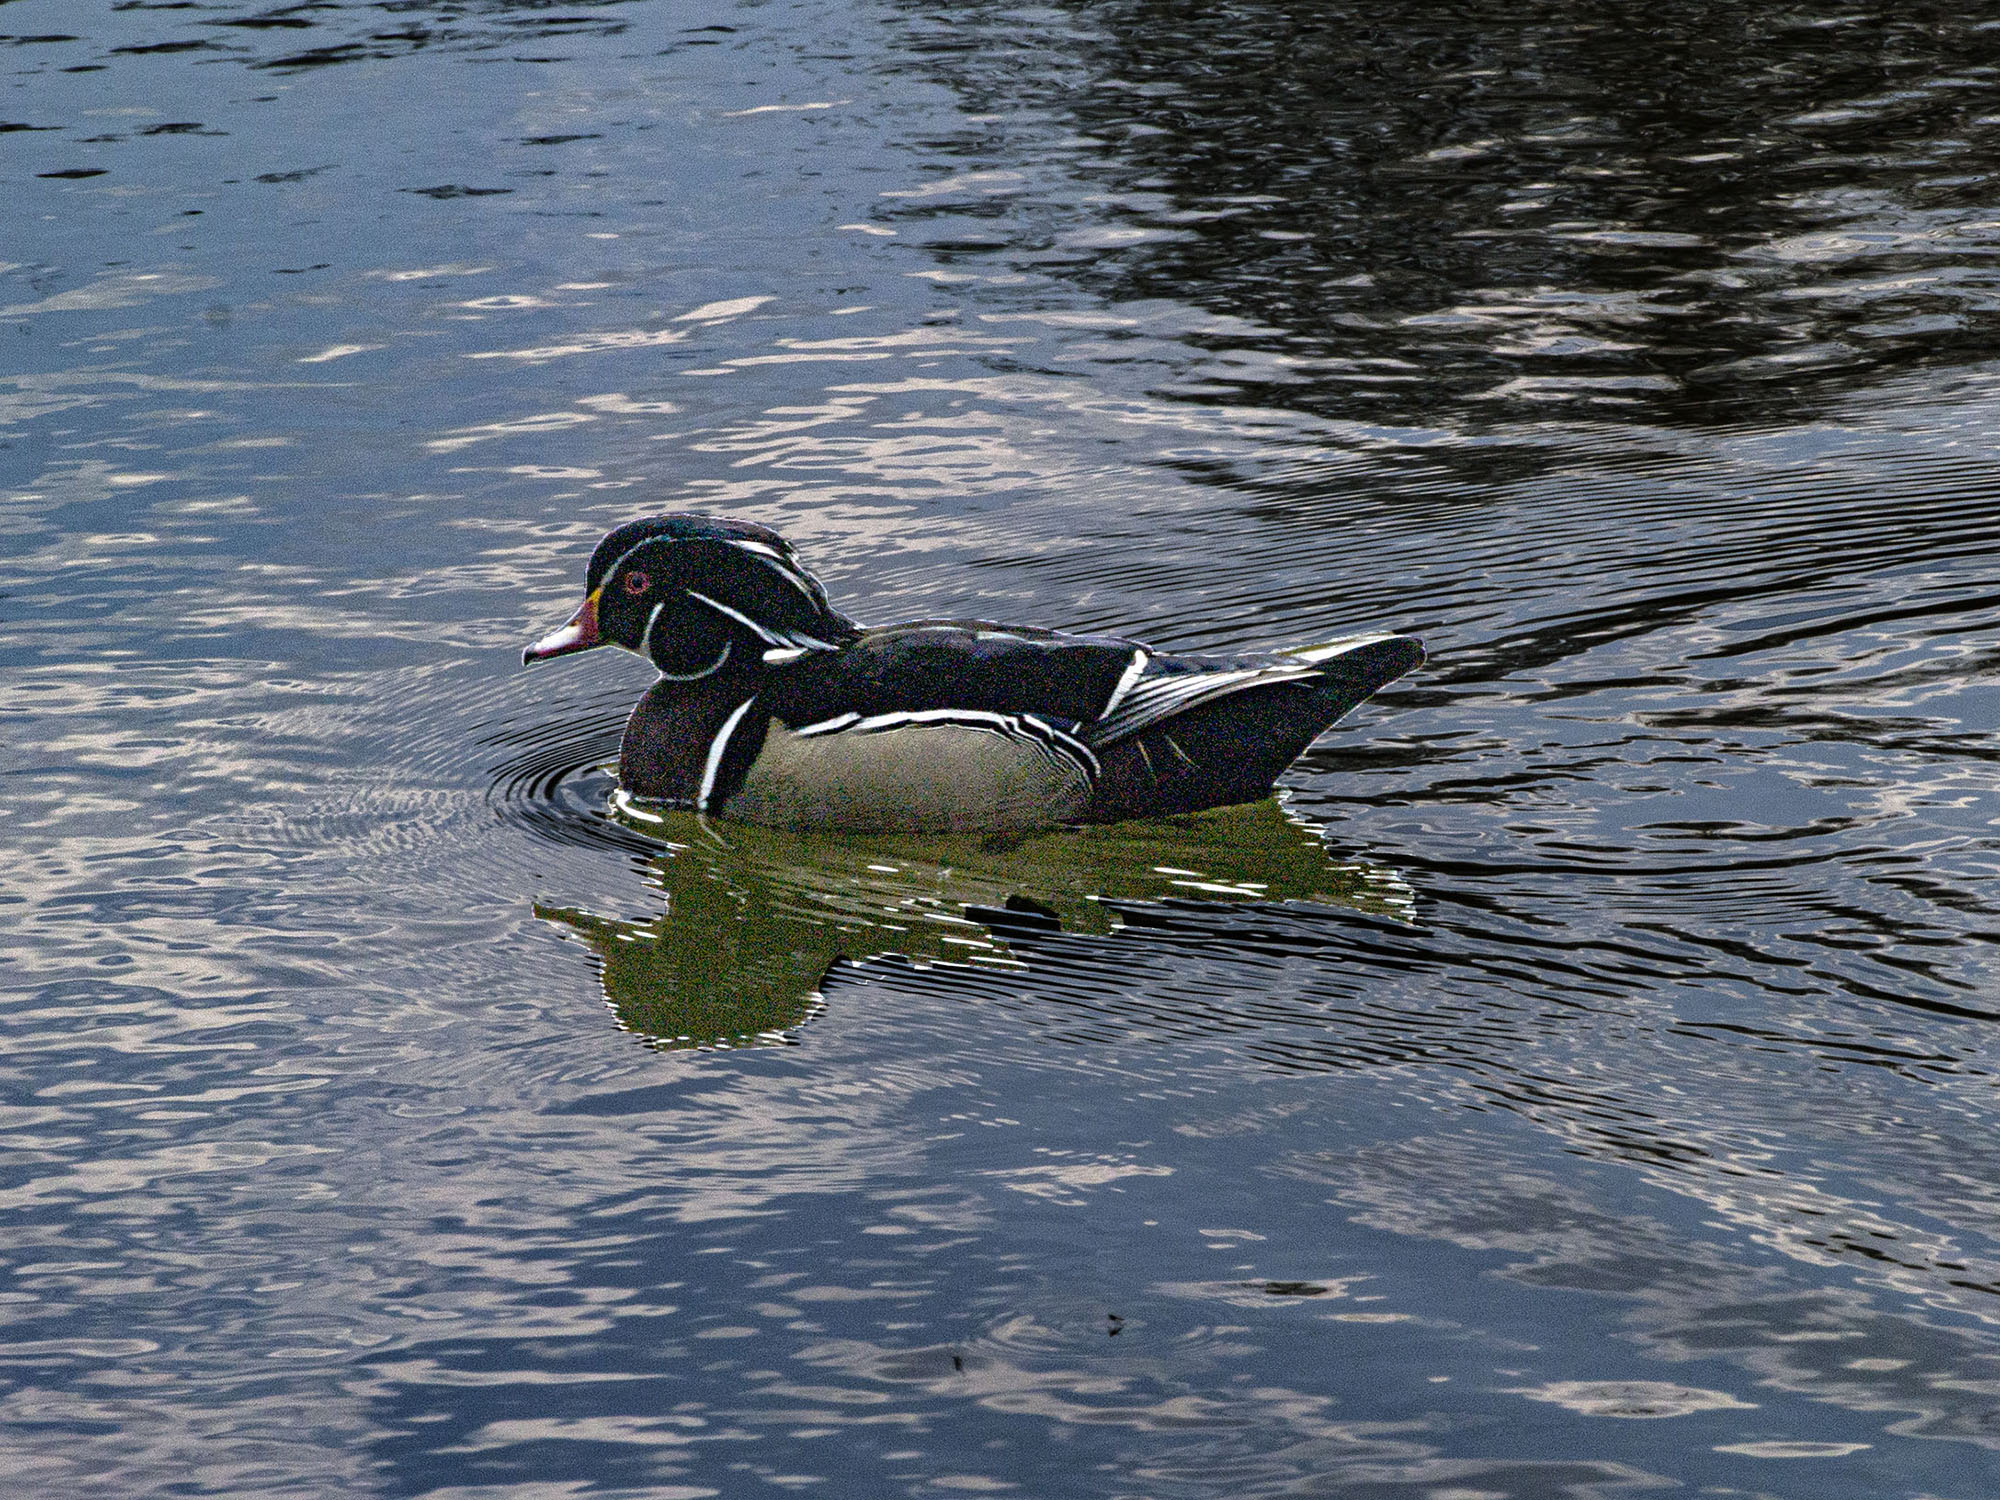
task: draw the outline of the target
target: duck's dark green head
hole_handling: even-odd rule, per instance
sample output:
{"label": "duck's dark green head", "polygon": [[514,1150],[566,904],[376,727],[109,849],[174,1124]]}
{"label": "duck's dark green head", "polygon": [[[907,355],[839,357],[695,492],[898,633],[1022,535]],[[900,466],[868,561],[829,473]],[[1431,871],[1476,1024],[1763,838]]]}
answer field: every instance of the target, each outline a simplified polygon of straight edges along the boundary
{"label": "duck's dark green head", "polygon": [[858,627],[832,609],[820,584],[800,567],[790,546],[770,529],[742,520],[674,514],[633,521],[614,530],[597,545],[587,570],[585,601],[570,620],[526,649],[523,662],[530,663],[609,644],[649,658],[664,676],[686,680],[707,677],[729,665],[790,660],[810,650],[837,647],[854,639]]}

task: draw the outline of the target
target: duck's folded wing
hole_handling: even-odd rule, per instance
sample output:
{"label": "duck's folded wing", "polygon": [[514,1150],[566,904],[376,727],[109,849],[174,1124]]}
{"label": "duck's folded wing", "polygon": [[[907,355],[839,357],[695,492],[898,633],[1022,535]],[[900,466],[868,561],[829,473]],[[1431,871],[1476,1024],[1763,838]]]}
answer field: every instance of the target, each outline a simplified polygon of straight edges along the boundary
{"label": "duck's folded wing", "polygon": [[783,675],[764,695],[770,710],[794,730],[840,720],[842,728],[896,714],[963,712],[1034,716],[1099,749],[1130,738],[1198,708],[1251,690],[1294,685],[1319,701],[1327,723],[1422,660],[1422,648],[1410,638],[1380,633],[1353,636],[1290,652],[1258,657],[1190,657],[1161,654],[1130,640],[961,621],[934,621],[874,629],[839,654],[810,661],[811,670]]}
{"label": "duck's folded wing", "polygon": [[1141,733],[1196,708],[1253,689],[1295,684],[1318,695],[1337,683],[1351,687],[1352,697],[1337,710],[1341,712],[1419,662],[1423,654],[1414,641],[1385,632],[1351,637],[1269,658],[1224,660],[1150,655],[1143,649],[1134,649],[1113,693],[1095,719],[1082,727],[1083,738],[1099,748]]}
{"label": "duck's folded wing", "polygon": [[1164,657],[1131,642],[952,620],[873,630],[835,654],[817,654],[771,676],[742,735],[719,737],[701,802],[750,820],[809,826],[1001,831],[1178,812],[1266,795],[1276,774],[1349,708],[1423,659],[1420,645],[1401,636],[1361,636],[1265,658]]}
{"label": "duck's folded wing", "polygon": [[1377,689],[1421,663],[1424,651],[1414,639],[1392,635],[1351,638],[1259,661],[1210,662],[1170,658],[1137,664],[1122,696],[1082,735],[1098,756],[1100,767],[1086,821],[1103,821],[1187,812],[1268,795],[1276,779],[1312,741]]}
{"label": "duck's folded wing", "polygon": [[1099,720],[1141,648],[1128,641],[966,621],[918,622],[873,630],[835,655],[811,657],[775,679],[764,694],[771,711],[795,731],[851,715],[850,723],[912,713],[1030,715],[1066,730],[1076,731]]}

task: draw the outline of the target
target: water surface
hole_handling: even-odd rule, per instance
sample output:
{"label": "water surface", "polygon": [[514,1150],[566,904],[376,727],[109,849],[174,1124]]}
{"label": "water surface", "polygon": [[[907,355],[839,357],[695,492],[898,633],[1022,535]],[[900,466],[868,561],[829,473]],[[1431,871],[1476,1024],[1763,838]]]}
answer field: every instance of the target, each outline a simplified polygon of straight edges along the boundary
{"label": "water surface", "polygon": [[[2000,232],[1992,26],[1956,13],[1547,5],[957,5],[100,4],[15,0],[1,8],[0,503],[6,845],[0,1437],[12,1483],[39,1495],[738,1496],[806,1489],[841,1495],[1540,1497],[1672,1493],[1968,1500],[2000,1484],[2000,1166],[1995,1103],[2000,366],[1991,359]],[[860,619],[974,613],[1226,651],[1396,627],[1433,653],[1294,768],[1283,814],[1012,850],[850,849],[611,821],[603,765],[644,672],[609,653],[522,672],[520,645],[571,609],[591,542],[622,518],[673,505],[776,525]]]}

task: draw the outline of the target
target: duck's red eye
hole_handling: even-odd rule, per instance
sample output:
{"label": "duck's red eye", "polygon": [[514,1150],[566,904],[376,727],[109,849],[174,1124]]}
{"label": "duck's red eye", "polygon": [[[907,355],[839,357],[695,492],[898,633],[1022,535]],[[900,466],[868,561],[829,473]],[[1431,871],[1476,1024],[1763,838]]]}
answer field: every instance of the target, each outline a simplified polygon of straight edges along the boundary
{"label": "duck's red eye", "polygon": [[623,580],[623,588],[628,594],[636,596],[644,594],[650,588],[650,577],[644,570],[635,570],[626,574]]}

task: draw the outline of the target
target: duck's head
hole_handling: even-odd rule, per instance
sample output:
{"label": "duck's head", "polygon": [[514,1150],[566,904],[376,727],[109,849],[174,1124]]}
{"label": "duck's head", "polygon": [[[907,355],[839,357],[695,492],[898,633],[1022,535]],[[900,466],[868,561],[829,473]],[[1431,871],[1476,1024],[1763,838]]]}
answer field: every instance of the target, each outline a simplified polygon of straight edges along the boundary
{"label": "duck's head", "polygon": [[842,646],[856,636],[858,627],[832,609],[820,584],[800,567],[789,544],[767,528],[741,520],[673,514],[632,521],[611,532],[596,546],[587,571],[585,600],[570,620],[524,650],[525,664],[610,644],[648,658],[664,676],[685,680],[704,678],[730,665],[788,662],[810,651]]}

